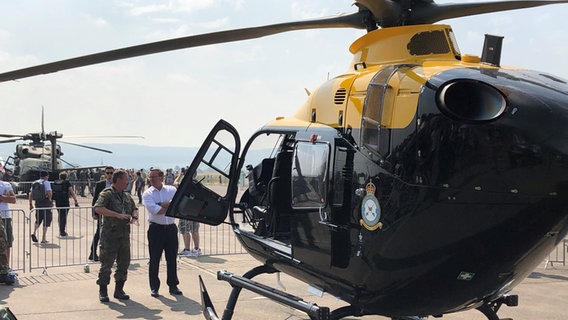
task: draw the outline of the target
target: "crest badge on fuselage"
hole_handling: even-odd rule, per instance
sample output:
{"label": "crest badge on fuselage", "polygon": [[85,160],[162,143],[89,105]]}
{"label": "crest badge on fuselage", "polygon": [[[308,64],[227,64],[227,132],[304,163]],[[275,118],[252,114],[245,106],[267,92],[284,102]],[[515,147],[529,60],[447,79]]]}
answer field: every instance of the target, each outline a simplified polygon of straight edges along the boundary
{"label": "crest badge on fuselage", "polygon": [[377,198],[374,196],[376,188],[372,181],[366,185],[366,194],[362,201],[361,206],[361,214],[362,218],[360,222],[362,226],[371,231],[373,231],[377,229],[381,229],[383,225],[380,221],[381,211],[380,205]]}

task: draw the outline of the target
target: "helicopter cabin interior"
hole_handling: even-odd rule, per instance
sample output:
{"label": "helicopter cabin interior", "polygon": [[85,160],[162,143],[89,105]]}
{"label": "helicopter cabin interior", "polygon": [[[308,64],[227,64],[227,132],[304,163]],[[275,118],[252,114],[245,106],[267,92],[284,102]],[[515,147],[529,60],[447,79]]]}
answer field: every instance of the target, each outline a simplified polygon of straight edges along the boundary
{"label": "helicopter cabin interior", "polygon": [[[277,140],[276,147],[254,167],[245,160],[246,166],[246,177],[248,185],[237,204],[242,210],[244,221],[250,225],[256,235],[274,239],[286,244],[290,244],[291,230],[291,215],[294,210],[311,209],[319,209],[325,206],[326,193],[325,188],[327,173],[329,153],[329,146],[323,143],[317,144],[307,141],[295,141],[295,133],[272,134]],[[262,138],[270,137],[272,135],[266,135]]]}

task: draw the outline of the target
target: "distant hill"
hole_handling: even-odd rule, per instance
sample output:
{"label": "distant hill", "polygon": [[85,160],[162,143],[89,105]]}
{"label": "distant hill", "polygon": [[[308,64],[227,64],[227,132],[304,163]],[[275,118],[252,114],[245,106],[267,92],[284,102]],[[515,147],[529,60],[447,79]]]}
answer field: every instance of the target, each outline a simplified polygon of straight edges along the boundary
{"label": "distant hill", "polygon": [[[184,167],[190,165],[198,151],[200,147],[161,147],[147,146],[132,144],[97,144],[89,143],[88,146],[112,151],[112,154],[105,153],[71,145],[61,144],[63,154],[62,159],[69,163],[78,166],[111,165],[115,167],[137,169],[153,167],[158,167],[163,169],[180,167]],[[16,147],[16,143],[8,143],[4,144],[0,144],[0,157],[5,160],[8,156],[13,155]],[[262,154],[268,154],[267,150],[261,150],[249,151],[249,158],[254,165],[262,159]]]}
{"label": "distant hill", "polygon": [[[114,153],[110,154],[70,145],[61,144],[63,154],[62,159],[71,164],[80,166],[103,165],[111,165],[116,167],[137,169],[153,167],[168,168],[183,167],[189,165],[195,156],[199,148],[195,147],[190,148],[178,147],[158,147],[129,144],[98,144],[90,143],[87,145],[97,148],[109,150]],[[9,155],[13,155],[16,147],[15,143],[0,144],[0,156],[5,160]]]}

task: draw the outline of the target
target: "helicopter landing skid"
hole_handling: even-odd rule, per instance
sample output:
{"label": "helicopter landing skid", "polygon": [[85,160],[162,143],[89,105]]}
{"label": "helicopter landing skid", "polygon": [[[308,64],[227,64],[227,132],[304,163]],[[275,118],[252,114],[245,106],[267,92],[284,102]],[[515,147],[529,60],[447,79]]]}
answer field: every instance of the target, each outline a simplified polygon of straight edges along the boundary
{"label": "helicopter landing skid", "polygon": [[494,301],[485,303],[481,306],[477,308],[480,312],[484,314],[489,320],[513,320],[508,318],[498,318],[497,312],[503,303],[508,306],[518,306],[518,295],[506,295],[508,296],[503,296],[498,299]]}
{"label": "helicopter landing skid", "polygon": [[[231,320],[240,291],[244,288],[280,303],[304,312],[313,320],[330,320],[330,310],[326,307],[320,307],[313,303],[307,302],[296,296],[294,296],[279,290],[251,280],[255,276],[266,273],[270,274],[278,271],[268,265],[264,265],[252,269],[242,276],[237,276],[224,270],[217,273],[218,280],[228,281],[233,288],[221,319],[226,320]],[[211,320],[216,320],[220,319],[217,315],[206,289],[201,276],[199,276],[200,287],[202,303],[202,310],[206,319]]]}

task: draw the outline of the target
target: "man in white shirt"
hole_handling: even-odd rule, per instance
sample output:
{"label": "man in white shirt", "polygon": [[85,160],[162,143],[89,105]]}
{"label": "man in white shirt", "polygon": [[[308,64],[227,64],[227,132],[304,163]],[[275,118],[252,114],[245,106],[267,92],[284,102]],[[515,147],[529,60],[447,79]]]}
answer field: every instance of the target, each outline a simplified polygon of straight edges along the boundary
{"label": "man in white shirt", "polygon": [[16,197],[11,184],[7,182],[0,180],[0,213],[1,223],[4,223],[4,227],[6,231],[8,243],[7,256],[8,262],[10,259],[10,252],[14,238],[13,236],[12,223],[12,217],[9,206],[10,203],[15,204],[16,202]]}
{"label": "man in white shirt", "polygon": [[0,282],[9,285],[13,284],[13,280],[8,275],[10,256],[10,251],[13,240],[12,223],[11,214],[9,210],[9,203],[16,203],[16,198],[10,183],[0,180],[0,258]]}
{"label": "man in white shirt", "polygon": [[175,295],[183,295],[177,286],[179,282],[177,275],[178,230],[174,218],[166,216],[165,214],[176,191],[175,187],[164,184],[164,172],[160,169],[152,168],[148,175],[151,185],[143,194],[143,202],[148,214],[148,220],[150,223],[147,235],[148,235],[149,254],[150,258],[149,267],[149,281],[152,297],[159,297],[160,280],[158,276],[160,259],[164,251],[167,267],[167,284],[169,287],[169,293]]}

